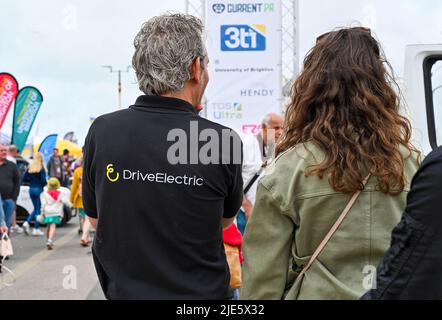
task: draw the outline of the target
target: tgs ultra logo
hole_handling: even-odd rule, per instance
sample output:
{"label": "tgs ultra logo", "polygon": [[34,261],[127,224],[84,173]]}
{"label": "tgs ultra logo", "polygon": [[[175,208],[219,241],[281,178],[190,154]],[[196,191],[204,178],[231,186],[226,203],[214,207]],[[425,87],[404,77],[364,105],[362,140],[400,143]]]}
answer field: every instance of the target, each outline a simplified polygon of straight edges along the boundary
{"label": "tgs ultra logo", "polygon": [[221,51],[266,51],[266,26],[261,24],[259,25],[225,25],[221,26]]}
{"label": "tgs ultra logo", "polygon": [[217,3],[212,6],[213,11],[218,14],[220,14],[224,12],[226,7],[225,6],[224,4]]}

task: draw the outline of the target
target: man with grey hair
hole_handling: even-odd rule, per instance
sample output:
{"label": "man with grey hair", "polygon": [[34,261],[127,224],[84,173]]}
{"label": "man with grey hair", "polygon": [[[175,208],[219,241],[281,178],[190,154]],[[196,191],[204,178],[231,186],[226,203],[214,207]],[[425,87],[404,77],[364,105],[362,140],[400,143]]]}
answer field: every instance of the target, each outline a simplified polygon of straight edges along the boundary
{"label": "man with grey hair", "polygon": [[284,122],[284,117],[275,113],[269,113],[263,119],[260,133],[256,136],[250,135],[243,137],[243,148],[244,158],[242,170],[242,174],[244,183],[244,194],[242,208],[237,218],[238,229],[244,234],[247,221],[249,219],[255,202],[257,186],[257,181],[263,170],[272,160],[274,156],[276,144],[282,134]]}
{"label": "man with grey hair", "polygon": [[280,137],[283,131],[284,119],[281,115],[274,113],[268,113],[264,118],[262,122],[262,127],[261,132],[257,136],[260,148],[262,161],[264,162],[270,160],[274,157],[275,149],[276,144]]}
{"label": "man with grey hair", "polygon": [[[145,23],[136,37],[133,64],[141,91],[145,93],[130,108],[97,118],[91,127],[85,142],[84,166],[82,190],[84,208],[92,224],[97,230],[93,246],[93,256],[98,276],[106,298],[111,299],[227,299],[232,295],[229,291],[229,272],[222,239],[222,229],[228,227],[233,221],[242,201],[241,161],[242,157],[241,140],[232,130],[199,117],[202,97],[209,79],[207,66],[209,62],[203,39],[203,26],[200,20],[192,16],[179,14],[166,14],[152,19]],[[209,140],[214,143],[209,157],[215,161],[208,163],[201,157]],[[239,163],[233,160],[238,156],[224,138],[221,144],[217,139],[222,136],[239,145]],[[134,150],[139,150],[135,157]]]}

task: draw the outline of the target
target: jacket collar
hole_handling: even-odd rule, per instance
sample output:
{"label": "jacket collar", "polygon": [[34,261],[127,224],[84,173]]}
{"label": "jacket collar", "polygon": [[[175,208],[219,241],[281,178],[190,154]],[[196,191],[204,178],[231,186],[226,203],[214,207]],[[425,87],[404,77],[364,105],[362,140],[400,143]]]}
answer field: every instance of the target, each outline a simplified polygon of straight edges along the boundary
{"label": "jacket collar", "polygon": [[148,108],[160,108],[172,110],[191,112],[196,114],[197,113],[194,107],[190,103],[186,101],[181,99],[161,96],[147,95],[143,95],[138,97],[134,105],[129,108],[135,107]]}

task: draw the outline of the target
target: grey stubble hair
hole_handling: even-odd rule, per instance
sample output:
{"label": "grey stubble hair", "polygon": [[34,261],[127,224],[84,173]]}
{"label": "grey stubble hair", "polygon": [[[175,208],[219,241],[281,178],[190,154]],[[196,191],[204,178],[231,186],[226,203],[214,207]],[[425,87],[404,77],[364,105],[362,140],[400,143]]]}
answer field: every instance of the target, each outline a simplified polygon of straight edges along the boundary
{"label": "grey stubble hair", "polygon": [[203,61],[207,54],[203,38],[203,24],[200,19],[190,15],[168,13],[151,19],[143,24],[141,29],[134,40],[135,52],[132,61],[133,67],[137,77],[140,90],[148,95],[159,95],[170,92],[178,92],[183,89],[185,82],[191,78],[191,74],[190,67],[196,58],[201,58],[203,70],[205,67]]}

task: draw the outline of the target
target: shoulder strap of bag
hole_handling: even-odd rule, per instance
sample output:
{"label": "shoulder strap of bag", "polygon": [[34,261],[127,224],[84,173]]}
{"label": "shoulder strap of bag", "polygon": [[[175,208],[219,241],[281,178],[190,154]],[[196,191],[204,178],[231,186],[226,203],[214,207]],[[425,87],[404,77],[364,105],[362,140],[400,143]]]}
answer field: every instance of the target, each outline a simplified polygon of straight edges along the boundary
{"label": "shoulder strap of bag", "polygon": [[245,187],[244,190],[244,194],[247,194],[250,190],[254,184],[258,179],[261,175],[265,168],[267,167],[268,163],[267,161],[263,163],[259,170],[252,178]]}
{"label": "shoulder strap of bag", "polygon": [[[321,253],[325,247],[332,237],[336,232],[344,220],[355,203],[357,199],[362,191],[358,189],[358,191],[354,193],[352,197],[338,219],[329,231],[316,250],[310,259],[307,265],[303,268],[298,277],[302,277],[309,270],[313,263]],[[371,176],[371,172],[363,182],[363,186],[365,187],[367,183]]]}

